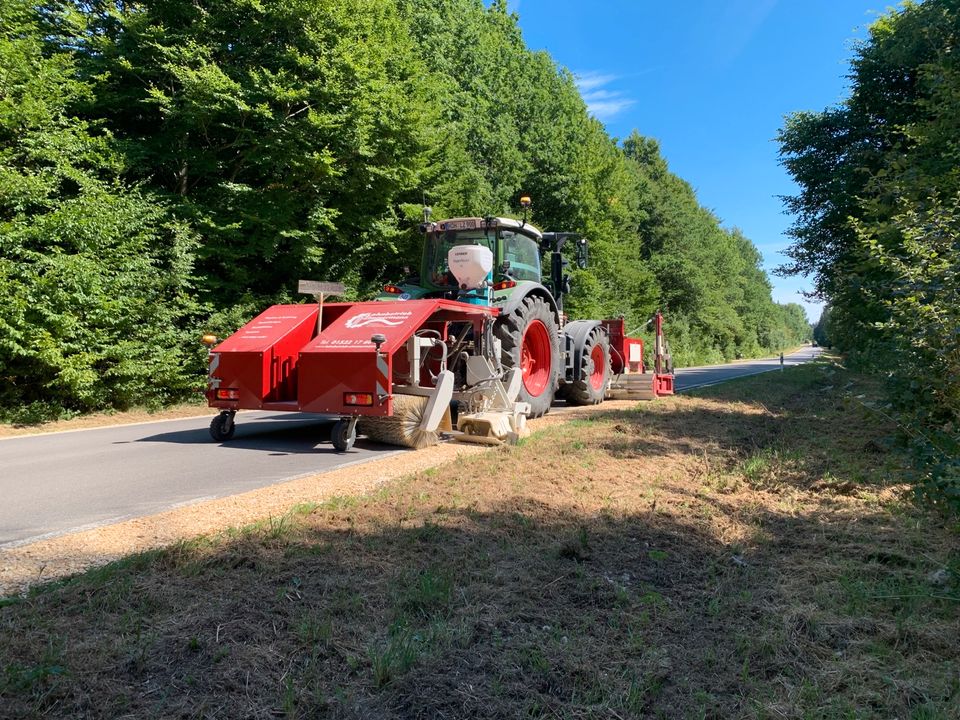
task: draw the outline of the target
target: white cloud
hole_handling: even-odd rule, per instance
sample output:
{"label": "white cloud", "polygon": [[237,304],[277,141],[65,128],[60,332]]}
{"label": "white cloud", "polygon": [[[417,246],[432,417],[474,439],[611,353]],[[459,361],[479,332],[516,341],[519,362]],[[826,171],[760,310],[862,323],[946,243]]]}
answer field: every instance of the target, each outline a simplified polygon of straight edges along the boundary
{"label": "white cloud", "polygon": [[602,86],[610,83],[618,78],[614,75],[592,72],[580,73],[575,75],[576,84],[582,93],[591,91]]}
{"label": "white cloud", "polygon": [[616,81],[618,76],[596,72],[584,72],[574,74],[576,84],[589,112],[601,121],[607,121],[627,108],[635,104],[635,100],[624,95],[621,91],[605,87]]}

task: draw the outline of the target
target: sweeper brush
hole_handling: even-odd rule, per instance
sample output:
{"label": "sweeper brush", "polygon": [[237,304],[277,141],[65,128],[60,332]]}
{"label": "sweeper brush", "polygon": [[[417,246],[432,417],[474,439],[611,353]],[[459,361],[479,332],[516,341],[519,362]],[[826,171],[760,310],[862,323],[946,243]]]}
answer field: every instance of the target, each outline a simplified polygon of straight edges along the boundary
{"label": "sweeper brush", "polygon": [[436,444],[439,440],[441,431],[452,431],[450,411],[448,406],[438,427],[431,431],[423,429],[423,422],[429,399],[425,397],[398,394],[393,397],[393,416],[363,417],[358,420],[357,431],[372,440],[387,444],[418,449]]}

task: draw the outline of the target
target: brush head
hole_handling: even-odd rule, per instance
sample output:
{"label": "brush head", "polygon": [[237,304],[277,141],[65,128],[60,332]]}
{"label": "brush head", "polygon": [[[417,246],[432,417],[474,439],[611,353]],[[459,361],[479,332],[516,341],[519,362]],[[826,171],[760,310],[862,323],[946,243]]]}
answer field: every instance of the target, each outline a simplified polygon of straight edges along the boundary
{"label": "brush head", "polygon": [[430,432],[420,429],[428,398],[417,396],[395,394],[393,398],[393,415],[389,417],[363,417],[358,422],[358,432],[375,441],[387,444],[418,449],[434,445],[439,441],[440,431],[452,429],[448,409],[437,430]]}

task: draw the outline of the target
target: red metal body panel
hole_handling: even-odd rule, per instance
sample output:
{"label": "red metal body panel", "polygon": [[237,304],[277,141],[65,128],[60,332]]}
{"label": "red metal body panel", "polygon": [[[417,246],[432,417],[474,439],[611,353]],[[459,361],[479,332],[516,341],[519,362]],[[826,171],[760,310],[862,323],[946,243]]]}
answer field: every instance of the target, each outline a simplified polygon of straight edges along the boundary
{"label": "red metal body panel", "polygon": [[641,338],[624,338],[623,349],[623,356],[626,360],[627,367],[625,372],[634,373],[645,372],[644,359],[644,344]]}
{"label": "red metal body panel", "polygon": [[610,342],[612,372],[616,374],[635,372],[643,372],[643,341],[639,338],[626,337],[625,322],[623,318],[601,320],[603,326],[607,329]]}
{"label": "red metal body panel", "polygon": [[[322,333],[301,350],[302,354],[331,351],[354,353],[371,353],[375,347],[370,338],[375,334],[382,334],[387,338],[380,348],[382,352],[392,355],[437,309],[442,300],[416,300],[388,303],[374,301],[348,304],[334,304],[325,306],[325,314],[328,308],[344,308],[337,318],[324,328]],[[458,309],[464,305],[457,302]]]}
{"label": "red metal body panel", "polygon": [[674,395],[674,376],[666,374],[654,374],[654,391],[657,396],[668,395]]}
{"label": "red metal body panel", "polygon": [[242,408],[261,408],[270,403],[287,403],[296,400],[298,352],[316,333],[317,305],[277,305],[269,308],[213,349],[211,363],[211,375],[219,380],[218,387],[239,390],[239,399],[230,401],[216,399],[212,395],[208,396],[211,406],[233,409]]}
{"label": "red metal body panel", "polygon": [[[393,412],[391,393],[393,384],[389,381],[392,370],[392,357],[384,354],[379,357],[387,372],[378,371],[378,359],[372,343],[366,352],[336,350],[327,352],[305,352],[301,354],[299,366],[301,379],[298,392],[298,403],[302,411],[309,412],[357,415],[388,416]],[[364,406],[348,407],[344,405],[343,394],[348,393],[371,393],[378,400],[372,407]]]}
{"label": "red metal body panel", "polygon": [[[484,318],[498,315],[498,309],[437,299],[389,303],[371,302],[333,305],[344,308],[333,322],[323,328],[323,332],[302,349],[298,365],[299,379],[298,397],[300,409],[308,412],[386,416],[393,413],[391,394],[396,360],[397,372],[406,372],[408,367],[405,344],[412,335],[424,327],[435,329],[446,338],[446,322],[474,322],[479,331]],[[380,400],[372,407],[343,405],[344,393],[371,393]],[[380,333],[387,339],[381,344],[379,357],[371,337]]]}
{"label": "red metal body panel", "polygon": [[[211,406],[229,409],[250,409],[293,410],[350,415],[391,415],[393,410],[391,396],[395,359],[399,376],[408,372],[409,362],[406,356],[406,341],[421,328],[435,330],[445,341],[450,322],[472,322],[478,335],[484,319],[498,315],[499,309],[445,300],[434,299],[401,302],[329,303],[323,306],[322,331],[316,334],[318,305],[280,305],[271,307],[215,348],[211,355],[211,377],[220,389],[235,389],[240,394],[237,400],[218,400],[211,394],[207,396]],[[345,406],[344,393],[369,393],[379,400],[372,406]],[[378,353],[370,337],[380,333],[386,338]],[[429,382],[429,373],[425,370],[421,377],[421,384]],[[428,356],[428,368],[439,361]]]}

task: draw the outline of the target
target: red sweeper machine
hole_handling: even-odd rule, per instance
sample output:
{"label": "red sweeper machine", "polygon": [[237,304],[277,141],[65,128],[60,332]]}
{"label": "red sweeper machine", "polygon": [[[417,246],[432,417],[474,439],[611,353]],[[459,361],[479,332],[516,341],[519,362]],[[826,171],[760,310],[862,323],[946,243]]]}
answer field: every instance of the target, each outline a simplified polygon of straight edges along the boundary
{"label": "red sweeper machine", "polygon": [[[234,436],[236,411],[245,409],[315,413],[339,417],[330,434],[336,450],[349,451],[359,434],[389,444],[418,448],[436,443],[445,432],[460,440],[493,444],[514,441],[526,433],[526,420],[546,413],[556,398],[574,405],[596,404],[607,398],[651,399],[673,393],[673,370],[659,311],[651,318],[654,340],[651,365],[646,365],[643,340],[628,336],[623,318],[599,320],[568,320],[563,311],[563,298],[571,286],[562,249],[572,239],[576,244],[576,262],[581,268],[587,265],[588,242],[573,233],[544,233],[524,221],[495,217],[471,217],[432,222],[427,208],[421,227],[425,240],[420,272],[398,285],[387,285],[375,300],[364,302],[323,302],[344,289],[336,283],[301,282],[300,291],[317,296],[318,303],[273,305],[222,342],[209,336],[208,403],[221,410],[210,425],[211,438],[222,443]],[[549,271],[541,274],[541,259],[549,260]]]}

